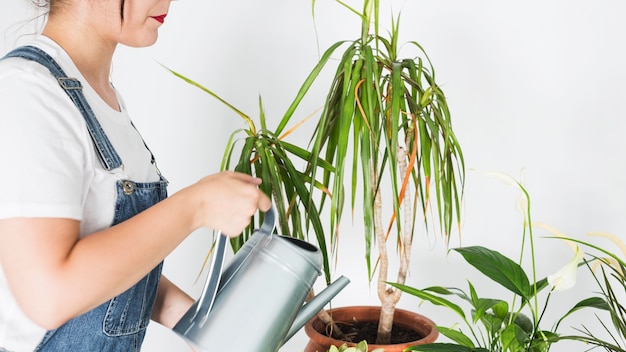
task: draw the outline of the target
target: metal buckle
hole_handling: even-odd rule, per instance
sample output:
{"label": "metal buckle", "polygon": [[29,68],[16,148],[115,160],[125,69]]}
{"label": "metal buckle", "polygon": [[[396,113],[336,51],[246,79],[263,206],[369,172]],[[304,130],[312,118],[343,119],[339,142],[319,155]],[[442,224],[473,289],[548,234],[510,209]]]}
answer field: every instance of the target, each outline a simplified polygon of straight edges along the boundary
{"label": "metal buckle", "polygon": [[61,86],[65,89],[70,90],[80,90],[83,88],[79,80],[75,78],[63,77],[58,77],[57,80]]}

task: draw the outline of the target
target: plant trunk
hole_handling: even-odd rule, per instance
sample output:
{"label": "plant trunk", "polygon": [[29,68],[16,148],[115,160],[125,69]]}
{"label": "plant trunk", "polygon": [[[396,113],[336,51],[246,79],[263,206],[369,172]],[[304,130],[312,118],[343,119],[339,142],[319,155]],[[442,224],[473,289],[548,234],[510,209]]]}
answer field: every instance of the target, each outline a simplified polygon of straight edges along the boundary
{"label": "plant trunk", "polygon": [[385,299],[381,301],[381,311],[377,333],[376,344],[386,345],[390,344],[391,340],[391,333],[392,329],[395,310],[395,305],[394,298],[392,292],[388,292],[390,293],[385,295]]}
{"label": "plant trunk", "polygon": [[325,310],[322,310],[317,313],[317,318],[325,324],[327,335],[338,340],[346,340],[346,336],[342,331],[336,324],[329,312]]}
{"label": "plant trunk", "polygon": [[[376,344],[390,344],[395,307],[401,296],[402,291],[387,286],[388,268],[388,262],[389,260],[386,245],[386,235],[383,230],[382,225],[382,216],[381,212],[382,204],[382,199],[379,190],[375,196],[374,208],[374,212],[376,224],[375,228],[379,251],[379,261],[378,292],[379,298],[381,302],[381,313],[378,327]],[[397,283],[401,284],[405,283],[410,261],[413,228],[412,226],[413,206],[410,189],[407,185],[401,200],[400,208],[403,212],[401,221],[403,222],[398,247],[400,261],[398,272]],[[402,147],[398,145],[397,155],[399,176],[407,177],[411,177],[409,172],[407,175],[407,155],[406,150]]]}
{"label": "plant trunk", "polygon": [[[345,335],[341,330],[336,324],[329,312],[323,309],[316,314],[317,318],[325,324],[329,336],[336,339],[342,340],[346,339]],[[307,296],[306,301],[307,303],[315,297],[315,293],[312,288]]]}

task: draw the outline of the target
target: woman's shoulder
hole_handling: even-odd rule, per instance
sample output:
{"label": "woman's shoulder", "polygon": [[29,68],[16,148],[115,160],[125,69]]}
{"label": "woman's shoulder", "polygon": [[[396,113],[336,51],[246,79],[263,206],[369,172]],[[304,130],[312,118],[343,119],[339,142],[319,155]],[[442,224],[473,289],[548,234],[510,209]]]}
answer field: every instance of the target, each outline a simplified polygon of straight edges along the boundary
{"label": "woman's shoulder", "polygon": [[[56,80],[52,75],[47,67],[38,62],[18,57],[5,57],[3,54],[0,60],[0,75],[7,77],[16,77],[29,76],[38,78],[37,83],[44,83],[56,82]],[[39,34],[19,47],[34,47],[42,51],[54,60],[58,65],[64,69],[69,76],[75,73],[77,70],[69,56],[61,47],[48,37]],[[9,82],[13,84],[17,82]]]}
{"label": "woman's shoulder", "polygon": [[[47,67],[37,62],[19,57],[3,57],[0,60],[0,98],[12,95],[11,92],[19,92],[19,94],[28,93],[28,91],[37,91],[44,87],[51,87],[58,86],[57,81],[52,75]],[[34,41],[26,44],[39,47],[40,41]],[[45,51],[45,47],[40,49]]]}
{"label": "woman's shoulder", "polygon": [[52,76],[47,68],[35,62],[17,58],[8,58],[10,59],[0,60],[0,110],[6,113],[9,110],[13,110],[22,111],[26,113],[30,110],[37,108],[37,105],[42,105],[55,110],[59,108],[65,109],[70,106],[65,101],[64,92],[60,87],[57,80]]}
{"label": "woman's shoulder", "polygon": [[[14,95],[25,96],[40,95],[57,97],[65,93],[59,87],[58,81],[51,73],[47,67],[38,62],[18,57],[5,57],[4,54],[0,60],[0,100],[13,99]],[[33,46],[43,51],[57,63],[62,67],[66,67],[70,66],[70,71],[73,67],[73,64],[63,49],[50,39],[44,36],[37,36],[26,42],[21,46]]]}
{"label": "woman's shoulder", "polygon": [[54,128],[60,135],[72,135],[81,138],[82,128],[80,128],[81,115],[48,68],[34,61],[18,58],[8,58],[0,60],[0,117],[0,127],[6,130],[0,134],[5,135],[10,130],[19,131],[27,127],[36,135],[38,130],[44,133]]}

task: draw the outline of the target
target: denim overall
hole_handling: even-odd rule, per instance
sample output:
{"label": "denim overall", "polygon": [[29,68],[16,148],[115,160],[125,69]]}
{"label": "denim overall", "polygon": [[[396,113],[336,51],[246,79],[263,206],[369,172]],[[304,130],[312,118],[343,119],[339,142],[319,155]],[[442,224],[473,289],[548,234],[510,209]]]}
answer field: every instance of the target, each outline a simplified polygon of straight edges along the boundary
{"label": "denim overall", "polygon": [[[90,311],[69,321],[57,329],[47,332],[35,351],[48,352],[120,352],[139,351],[150,319],[163,264],[161,263],[146,276],[125,292]],[[83,95],[81,83],[73,78],[68,78],[58,64],[46,53],[40,49],[27,45],[11,52],[5,57],[20,57],[38,62],[47,67],[82,113],[102,164],[109,171],[122,166],[122,161],[106,136]],[[167,197],[167,181],[159,172],[160,182],[140,183],[128,180],[118,181],[116,186],[117,192],[113,225],[126,220]],[[152,164],[156,163],[152,156]]]}

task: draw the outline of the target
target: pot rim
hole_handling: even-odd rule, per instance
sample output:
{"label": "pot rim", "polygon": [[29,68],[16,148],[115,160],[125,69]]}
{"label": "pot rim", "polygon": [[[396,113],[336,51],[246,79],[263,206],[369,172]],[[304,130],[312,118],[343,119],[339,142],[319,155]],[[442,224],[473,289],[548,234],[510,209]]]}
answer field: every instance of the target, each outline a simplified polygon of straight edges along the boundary
{"label": "pot rim", "polygon": [[[390,346],[407,347],[434,342],[438,338],[439,333],[435,326],[436,324],[429,318],[418,313],[404,309],[395,308],[394,325],[399,315],[408,319],[412,319],[429,330],[422,339],[403,343],[386,345],[368,344],[368,349],[384,348]],[[340,346],[345,343],[350,347],[355,346],[357,343],[339,340],[329,337],[324,334],[319,332],[314,326],[314,324],[323,324],[316,315],[305,324],[305,332],[309,338],[331,345]],[[363,321],[376,321],[378,318],[370,319],[366,318],[372,315],[379,316],[381,308],[380,306],[346,306],[344,307],[338,307],[327,310],[328,314],[335,315],[345,313],[354,310],[359,310],[365,312],[361,314],[357,313],[353,313],[353,319],[358,320],[359,316],[365,315],[366,317]],[[410,324],[400,323],[397,325],[407,328],[415,330],[421,333],[425,333],[417,329]],[[341,320],[346,321],[346,319]]]}

